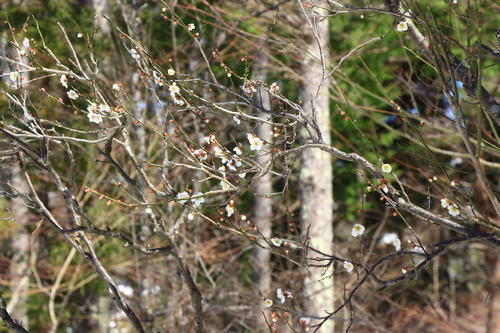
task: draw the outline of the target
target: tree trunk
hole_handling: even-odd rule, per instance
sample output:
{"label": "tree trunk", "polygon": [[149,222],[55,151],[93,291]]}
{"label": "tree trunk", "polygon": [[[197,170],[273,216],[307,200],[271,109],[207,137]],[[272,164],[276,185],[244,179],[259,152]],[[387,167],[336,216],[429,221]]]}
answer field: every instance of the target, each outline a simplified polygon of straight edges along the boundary
{"label": "tree trunk", "polygon": [[[256,184],[255,191],[256,191],[255,208],[255,224],[263,235],[267,238],[271,236],[272,200],[268,195],[272,192],[272,181],[270,173],[266,173]],[[271,279],[270,252],[266,249],[256,246],[253,250],[253,279],[256,287],[263,296],[269,296],[271,289]],[[268,63],[268,59],[264,48],[255,61],[252,80],[266,81],[266,75],[265,71]],[[254,309],[255,327],[258,330],[267,331],[267,325],[264,316],[265,311],[264,304],[260,298],[257,298],[257,303]],[[254,97],[255,103],[268,111],[270,108],[270,99],[267,91],[257,86],[257,91]],[[271,132],[272,128],[269,124],[260,123],[257,128],[256,135],[260,138],[268,142],[272,140]],[[267,164],[270,156],[262,153],[257,156],[257,162],[261,165]],[[270,115],[262,112],[257,116],[265,118]]]}
{"label": "tree trunk", "polygon": [[[332,224],[333,214],[332,177],[331,155],[318,149],[309,149],[303,151],[301,158],[300,184],[301,194],[301,224],[303,235],[307,233],[310,239],[310,246],[328,254],[333,252],[333,228]],[[320,21],[318,15],[308,12],[308,20],[317,31],[321,52],[316,38],[313,34],[311,27],[308,28],[309,34],[306,38],[308,44],[301,69],[303,80],[300,95],[306,115],[316,120],[325,144],[330,145],[328,79],[322,80],[324,74],[321,56],[326,64],[328,60],[328,23],[326,18]],[[333,272],[330,268],[326,273],[324,268],[317,268],[309,267],[305,273],[303,290],[304,296],[304,312],[319,316],[326,315],[325,310],[331,311],[334,303],[334,290],[333,277],[328,276]],[[321,327],[321,332],[334,332],[334,323],[331,319]],[[307,133],[303,130],[301,134],[303,140],[307,139]],[[310,252],[309,256],[315,257],[314,253]],[[318,8],[314,10],[321,12]]]}

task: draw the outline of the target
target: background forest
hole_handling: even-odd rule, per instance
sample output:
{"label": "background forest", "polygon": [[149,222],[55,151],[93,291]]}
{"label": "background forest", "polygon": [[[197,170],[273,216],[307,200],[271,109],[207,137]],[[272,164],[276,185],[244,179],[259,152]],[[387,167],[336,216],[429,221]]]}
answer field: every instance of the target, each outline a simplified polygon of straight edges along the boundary
{"label": "background forest", "polygon": [[5,327],[0,332],[486,332],[500,332],[500,239],[499,168],[500,7],[496,1],[449,0],[407,1],[255,0],[2,0],[0,28],[0,317]]}

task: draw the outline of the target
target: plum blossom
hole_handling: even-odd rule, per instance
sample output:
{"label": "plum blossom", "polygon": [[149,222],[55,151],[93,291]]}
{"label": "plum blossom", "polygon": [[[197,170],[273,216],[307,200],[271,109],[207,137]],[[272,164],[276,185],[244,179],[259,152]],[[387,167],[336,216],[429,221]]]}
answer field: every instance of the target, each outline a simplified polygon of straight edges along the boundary
{"label": "plum blossom", "polygon": [[357,237],[363,235],[364,231],[365,231],[365,227],[363,225],[359,224],[355,224],[352,229],[352,231],[351,233],[353,237]]}
{"label": "plum blossom", "polygon": [[189,199],[190,198],[189,193],[188,193],[184,191],[177,194],[176,197],[177,201],[182,204],[186,203]]}
{"label": "plum blossom", "polygon": [[273,301],[270,299],[266,299],[264,302],[265,306],[269,308],[273,305]]}
{"label": "plum blossom", "polygon": [[235,211],[234,209],[234,205],[228,204],[225,208],[227,217],[229,217],[233,215]]}
{"label": "plum blossom", "polygon": [[195,25],[193,23],[189,23],[187,26],[188,31],[191,31],[195,29]]}
{"label": "plum blossom", "polygon": [[444,198],[442,199],[441,200],[441,205],[444,209],[445,208],[449,207],[452,203],[449,199],[445,198]]}
{"label": "plum blossom", "polygon": [[275,82],[271,84],[270,87],[270,91],[274,93],[278,93],[280,89],[279,84],[278,86],[277,82]]}
{"label": "plum blossom", "polygon": [[67,94],[69,98],[74,100],[78,98],[79,96],[77,92],[73,90],[69,90],[67,93]]}
{"label": "plum blossom", "polygon": [[399,238],[397,238],[392,241],[392,244],[395,248],[398,253],[401,249],[401,242]]}
{"label": "plum blossom", "polygon": [[170,76],[174,76],[175,74],[175,70],[171,68],[170,67],[167,71],[167,74]]}
{"label": "plum blossom", "polygon": [[131,48],[129,51],[130,55],[131,53],[132,58],[137,60],[140,59],[140,55],[139,54],[135,48]]}
{"label": "plum blossom", "polygon": [[198,207],[199,206],[203,203],[205,202],[205,198],[203,197],[203,193],[199,192],[193,195],[193,198],[191,198],[191,202],[193,203],[194,207]]}
{"label": "plum blossom", "polygon": [[251,81],[246,81],[242,87],[243,92],[249,96],[252,97],[256,92],[257,91],[254,85]]}
{"label": "plum blossom", "polygon": [[68,88],[68,80],[66,75],[62,75],[60,79],[60,81],[61,85],[65,88]]}
{"label": "plum blossom", "polygon": [[283,240],[279,238],[271,238],[271,242],[273,246],[279,247],[283,244]]}
{"label": "plum blossom", "polygon": [[287,298],[289,299],[293,299],[293,296],[291,292],[284,290],[280,289],[282,288],[277,288],[276,293],[277,293],[277,297],[280,301],[281,304],[284,304]]}
{"label": "plum blossom", "polygon": [[404,32],[408,30],[408,26],[406,22],[407,21],[402,21],[397,24],[396,29],[399,32]]}
{"label": "plum blossom", "polygon": [[88,118],[90,122],[97,123],[101,123],[103,121],[103,117],[99,114],[93,112],[89,112],[87,115]]}
{"label": "plum blossom", "polygon": [[448,214],[450,214],[452,216],[458,216],[460,214],[460,210],[459,210],[457,205],[453,204],[452,204],[447,207],[448,209]]}
{"label": "plum blossom", "polygon": [[387,164],[383,164],[381,168],[382,172],[386,173],[390,173],[392,170],[392,169],[391,165],[386,163]]}
{"label": "plum blossom", "polygon": [[354,266],[351,262],[345,261],[344,260],[343,266],[346,271],[350,273],[354,268]]}
{"label": "plum blossom", "polygon": [[242,153],[242,151],[240,147],[235,147],[234,149],[233,147],[233,151],[234,151],[236,155],[241,155]]}
{"label": "plum blossom", "polygon": [[9,75],[10,80],[14,82],[16,81],[19,75],[19,72],[17,71],[13,71],[15,72],[11,72]]}
{"label": "plum blossom", "polygon": [[250,149],[258,151],[262,149],[264,143],[263,140],[262,140],[253,134],[247,133],[247,138],[250,144]]}

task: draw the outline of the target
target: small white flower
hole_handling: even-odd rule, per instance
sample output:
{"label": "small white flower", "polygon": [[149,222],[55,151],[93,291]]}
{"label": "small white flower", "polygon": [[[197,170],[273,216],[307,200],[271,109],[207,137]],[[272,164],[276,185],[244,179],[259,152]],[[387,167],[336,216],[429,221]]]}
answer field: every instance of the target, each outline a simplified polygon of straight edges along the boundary
{"label": "small white flower", "polygon": [[169,86],[169,90],[172,97],[173,96],[180,93],[180,89],[177,85],[175,81],[174,83],[173,83]]}
{"label": "small white flower", "polygon": [[69,90],[67,93],[67,94],[70,99],[74,99],[73,100],[78,98],[79,97],[78,93],[73,90]]}
{"label": "small white flower", "polygon": [[240,125],[241,121],[237,116],[234,116],[232,117],[234,121],[235,121],[237,125]]}
{"label": "small white flower", "polygon": [[441,205],[443,208],[447,208],[448,207],[452,204],[451,201],[446,198],[442,198],[444,199],[441,199]]}
{"label": "small white flower", "polygon": [[308,326],[310,324],[311,320],[309,317],[301,317],[299,320],[300,324],[304,326]]}
{"label": "small white flower", "polygon": [[386,233],[382,236],[381,241],[384,244],[392,244],[394,240],[399,239],[398,235],[395,233]]}
{"label": "small white flower", "polygon": [[231,188],[230,182],[229,184],[227,181],[221,181],[220,183],[222,190],[227,190]]}
{"label": "small white flower", "polygon": [[352,233],[351,231],[353,237],[357,237],[363,235],[364,231],[365,231],[365,227],[363,225],[359,224],[355,224],[352,229]]}
{"label": "small white flower", "polygon": [[277,82],[273,82],[275,83],[272,83],[270,87],[270,91],[274,93],[278,93],[280,89],[279,84],[278,86]]}
{"label": "small white flower", "polygon": [[196,198],[191,198],[191,202],[193,203],[194,207],[198,207],[200,205],[205,202],[205,198],[203,197],[203,193],[199,192],[192,196]]}
{"label": "small white flower", "polygon": [[175,94],[173,95],[172,96],[173,100],[176,105],[183,106],[185,103],[183,99],[179,96]]}
{"label": "small white flower", "polygon": [[101,123],[103,120],[102,116],[99,114],[91,112],[90,111],[87,115],[88,118],[90,122],[97,123]]}
{"label": "small white flower", "polygon": [[398,252],[401,250],[401,242],[399,238],[397,238],[392,241],[392,244]]}
{"label": "small white flower", "polygon": [[30,46],[30,40],[28,38],[24,38],[23,43],[24,48],[29,48]]}
{"label": "small white flower", "polygon": [[247,133],[247,138],[250,144],[250,149],[252,150],[256,150],[258,151],[262,149],[264,142],[253,134]]}
{"label": "small white flower", "polygon": [[155,83],[159,85],[159,86],[163,86],[162,77],[162,75],[158,72],[154,70],[153,71],[153,76]]}
{"label": "small white flower", "polygon": [[448,213],[452,216],[458,216],[460,214],[460,210],[459,210],[457,205],[453,204],[452,204],[447,207],[448,209]]}
{"label": "small white flower", "polygon": [[266,299],[264,302],[265,306],[269,308],[273,305],[273,301],[270,299]]}
{"label": "small white flower", "polygon": [[229,217],[233,215],[235,211],[234,209],[234,205],[227,205],[225,208],[227,217]]}
{"label": "small white flower", "polygon": [[135,48],[131,48],[129,51],[133,59],[134,59],[138,60],[140,57],[140,56],[136,49]]}
{"label": "small white flower", "polygon": [[390,164],[383,164],[381,169],[382,171],[382,172],[386,173],[390,173],[392,170],[392,168]]}
{"label": "small white flower", "polygon": [[192,213],[188,213],[187,217],[189,221],[192,221],[194,219],[194,215]]}
{"label": "small white flower", "polygon": [[66,76],[67,75],[62,75],[60,79],[61,86],[62,85],[64,88],[68,88],[68,80]]}
{"label": "small white flower", "polygon": [[201,160],[206,160],[208,157],[207,153],[202,149],[196,149],[192,154]]}
{"label": "small white flower", "polygon": [[151,208],[146,208],[145,211],[146,214],[152,214],[152,212]]}
{"label": "small white flower", "polygon": [[407,21],[402,21],[398,23],[396,27],[397,31],[402,32],[404,32],[408,30],[408,26],[406,22]]}
{"label": "small white flower", "polygon": [[121,84],[117,83],[115,83],[112,85],[112,89],[116,91],[122,90],[121,89]]}
{"label": "small white flower", "polygon": [[187,27],[188,31],[191,31],[195,29],[195,25],[192,23],[188,24]]}
{"label": "small white flower", "polygon": [[216,141],[215,136],[216,135],[211,134],[213,135],[211,135],[204,137],[204,141],[208,144],[212,144],[211,143]]}
{"label": "small white flower", "polygon": [[167,74],[170,76],[174,76],[175,74],[175,70],[171,68],[170,67],[167,71]]}
{"label": "small white flower", "polygon": [[228,168],[229,169],[233,171],[237,171],[237,167],[240,167],[242,165],[241,161],[238,160],[234,158],[227,160],[226,165]]}
{"label": "small white flower", "polygon": [[354,268],[354,266],[351,262],[345,261],[344,260],[343,266],[346,271],[350,273]]}
{"label": "small white flower", "polygon": [[460,157],[454,157],[450,160],[449,164],[453,167],[455,167],[460,164],[463,163],[463,159]]}
{"label": "small white flower", "polygon": [[90,113],[96,113],[98,109],[98,107],[96,103],[92,103],[87,107],[87,111]]}
{"label": "small white flower", "polygon": [[83,34],[82,33],[78,33],[77,36],[77,38],[82,38],[83,36]]}
{"label": "small white flower", "polygon": [[283,240],[279,238],[271,238],[271,242],[273,246],[279,247],[283,244]]}
{"label": "small white flower", "polygon": [[235,155],[241,155],[242,153],[242,151],[240,147],[236,147],[234,149],[233,147],[233,151],[237,154]]}
{"label": "small white flower", "polygon": [[189,199],[190,197],[188,193],[186,192],[181,192],[176,195],[176,197],[177,201],[182,204],[186,203]]}
{"label": "small white flower", "polygon": [[256,89],[251,81],[246,81],[242,87],[242,89],[244,92],[246,94],[251,97],[255,94],[257,90]]}
{"label": "small white flower", "polygon": [[386,186],[385,184],[381,186],[381,190],[385,193],[387,194],[389,191],[389,187],[388,189],[387,184]]}
{"label": "small white flower", "polygon": [[280,288],[276,289],[277,297],[280,301],[281,304],[284,304],[287,298],[289,299],[293,299],[293,296],[291,292],[284,290],[283,290]]}
{"label": "small white flower", "polygon": [[98,108],[100,112],[105,113],[109,113],[110,111],[110,106],[106,104],[100,104]]}
{"label": "small white flower", "polygon": [[19,72],[15,71],[13,73],[12,71],[9,75],[10,80],[14,82],[16,82],[17,79],[19,75]]}
{"label": "small white flower", "polygon": [[246,173],[240,173],[238,176],[243,179],[246,177]]}

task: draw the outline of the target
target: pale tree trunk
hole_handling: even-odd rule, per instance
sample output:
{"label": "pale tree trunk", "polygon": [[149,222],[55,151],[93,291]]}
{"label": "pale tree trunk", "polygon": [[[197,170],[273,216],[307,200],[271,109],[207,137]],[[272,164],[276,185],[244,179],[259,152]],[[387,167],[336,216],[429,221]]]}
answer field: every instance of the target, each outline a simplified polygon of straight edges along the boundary
{"label": "pale tree trunk", "polygon": [[[9,275],[11,296],[10,300],[7,306],[7,310],[13,317],[22,322],[23,326],[28,327],[28,319],[26,309],[27,297],[29,286],[29,270],[30,242],[29,235],[27,231],[29,220],[29,213],[22,198],[12,198],[10,202],[10,209],[15,221],[14,234],[10,246],[13,256],[10,265]],[[11,165],[10,175],[10,185],[13,191],[19,193],[29,193],[29,189],[25,181],[19,166],[16,163]],[[29,74],[25,72],[21,72],[16,83],[10,81],[8,76],[4,76],[5,82],[17,90],[21,101],[25,99],[27,94],[26,89],[26,83],[29,79]],[[28,63],[27,57],[23,55],[29,52],[28,48],[22,46],[22,41],[20,41],[21,51],[9,47],[6,42],[2,41],[2,54],[10,53],[11,57],[22,63]],[[13,68],[9,68],[5,62],[2,67],[3,72],[20,71],[25,67]],[[24,116],[19,114],[20,119]]]}
{"label": "pale tree trunk", "polygon": [[[270,196],[272,189],[272,181],[270,173],[266,173],[256,184],[255,189],[256,193],[254,213],[255,219],[255,223],[262,235],[269,239],[271,235],[272,211],[272,200]],[[269,297],[271,289],[271,277],[270,252],[262,247],[256,246],[253,250],[252,261],[253,267],[253,277],[257,290],[264,296]],[[266,50],[262,50],[255,61],[252,80],[257,81],[266,81],[266,68],[268,64],[268,59],[266,54]],[[256,299],[257,303],[254,309],[255,328],[265,331],[267,326],[264,316],[267,312],[264,307],[264,303],[258,296]],[[257,86],[257,91],[254,97],[255,104],[267,110],[270,110],[270,99],[267,91]],[[268,142],[272,141],[271,129],[271,124],[260,123],[257,128],[256,135],[260,138]],[[268,163],[270,156],[269,154],[260,153],[257,157],[257,162],[262,166]],[[259,117],[266,118],[270,118],[270,113],[260,112]]]}
{"label": "pale tree trunk", "polygon": [[[307,233],[310,238],[310,246],[325,253],[333,253],[333,230],[332,221],[333,217],[332,176],[331,155],[318,149],[309,149],[303,151],[301,158],[300,184],[301,194],[301,224],[303,235]],[[305,53],[301,71],[303,80],[300,95],[306,115],[315,119],[325,143],[330,145],[329,114],[329,99],[328,94],[329,80],[322,80],[325,73],[323,64],[328,62],[328,24],[327,19],[320,21],[320,17],[307,10],[309,24],[305,24],[308,34],[306,38],[308,45]],[[334,303],[334,286],[331,267],[326,273],[324,268],[318,268],[308,267],[303,282],[304,312],[320,316],[326,315],[325,310],[331,311]],[[331,320],[322,326],[321,332],[334,332],[334,322]],[[301,134],[303,139],[307,139],[307,134],[304,130]],[[315,257],[314,252],[309,252],[309,257]],[[313,33],[313,29],[317,31],[315,37]],[[314,9],[321,14],[321,9]]]}

